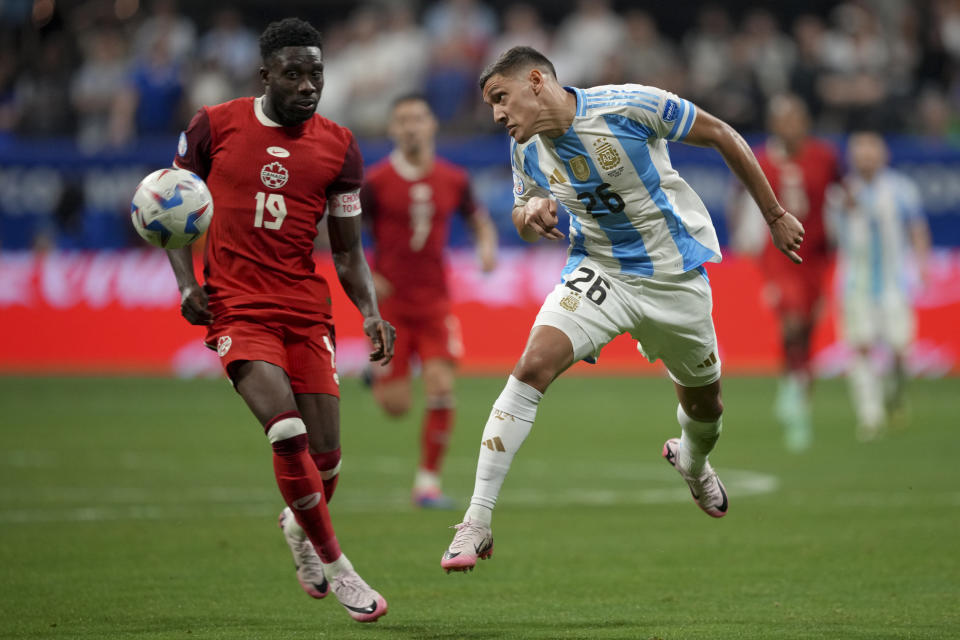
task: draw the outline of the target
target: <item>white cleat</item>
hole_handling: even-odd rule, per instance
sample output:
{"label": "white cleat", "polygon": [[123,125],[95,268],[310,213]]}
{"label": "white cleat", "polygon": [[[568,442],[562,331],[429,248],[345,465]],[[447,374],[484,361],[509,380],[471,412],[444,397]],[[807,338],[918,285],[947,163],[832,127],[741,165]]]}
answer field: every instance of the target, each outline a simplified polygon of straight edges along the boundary
{"label": "white cleat", "polygon": [[701,509],[710,516],[717,518],[723,517],[728,512],[728,501],[724,486],[709,463],[705,463],[704,467],[699,477],[693,477],[677,465],[678,454],[681,444],[679,439],[673,437],[664,443],[661,456],[676,469],[688,484],[692,497]]}
{"label": "white cleat", "polygon": [[339,602],[348,612],[353,619],[360,622],[372,622],[387,613],[388,607],[386,600],[377,592],[373,589],[351,568],[342,571],[330,580],[331,589]]}
{"label": "white cleat", "polygon": [[291,509],[287,507],[281,513],[279,517],[279,526],[292,553],[298,581],[305,592],[312,597],[317,599],[324,598],[330,591],[329,583],[324,574],[321,561],[313,545],[297,522]]}
{"label": "white cleat", "polygon": [[492,557],[493,547],[493,539],[491,527],[471,521],[465,521],[452,527],[457,531],[452,542],[443,555],[441,561],[441,567],[448,573],[452,571],[471,571],[475,566],[478,558],[485,559]]}

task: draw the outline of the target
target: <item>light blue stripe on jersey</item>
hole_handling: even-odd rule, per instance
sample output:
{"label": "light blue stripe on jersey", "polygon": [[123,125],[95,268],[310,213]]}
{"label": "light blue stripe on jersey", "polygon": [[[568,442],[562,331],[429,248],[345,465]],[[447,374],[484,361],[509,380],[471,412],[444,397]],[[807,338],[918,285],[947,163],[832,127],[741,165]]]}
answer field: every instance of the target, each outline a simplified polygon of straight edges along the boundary
{"label": "light blue stripe on jersey", "polygon": [[686,100],[681,99],[678,101],[679,109],[677,117],[673,127],[667,137],[670,141],[680,141],[684,139],[688,133],[695,119],[696,113],[694,105]]}
{"label": "light blue stripe on jersey", "polygon": [[655,93],[638,90],[616,89],[597,89],[585,92],[587,99],[594,99],[599,97],[616,96],[634,96],[651,100],[658,105],[661,97]]}
{"label": "light blue stripe on jersey", "polygon": [[587,252],[584,245],[584,239],[582,231],[582,226],[576,215],[570,212],[570,226],[576,233],[571,232],[573,239],[567,262],[561,274],[561,281],[565,280],[569,274],[573,272],[580,264],[587,255]]}
{"label": "light blue stripe on jersey", "polygon": [[640,108],[649,111],[653,113],[657,113],[657,109],[656,106],[652,106],[644,103],[628,101],[618,100],[611,102],[601,102],[597,103],[591,102],[587,103],[586,108],[590,109],[611,107],[624,106],[630,106]]}
{"label": "light blue stripe on jersey", "polygon": [[683,259],[683,270],[688,271],[714,258],[715,253],[691,236],[670,203],[661,186],[660,177],[650,155],[645,138],[651,132],[647,128],[626,117],[616,114],[604,114],[603,117],[611,131],[623,147],[644,184],[650,196],[663,215],[671,235]]}
{"label": "light blue stripe on jersey", "polygon": [[532,143],[527,146],[524,150],[523,172],[532,177],[539,186],[549,192],[550,188],[546,177],[540,167],[538,150],[536,144]]}
{"label": "light blue stripe on jersey", "polygon": [[[594,214],[595,219],[610,241],[612,254],[620,263],[622,273],[647,276],[653,275],[653,268],[641,235],[636,229],[623,211],[616,213],[607,211]],[[603,182],[589,154],[574,131],[569,131],[561,137],[552,140],[558,155],[566,165],[571,184],[578,193],[589,192],[596,200],[597,204],[606,208],[596,191]],[[590,177],[585,181],[578,181],[570,165],[570,160],[579,155],[585,159],[590,170]]]}

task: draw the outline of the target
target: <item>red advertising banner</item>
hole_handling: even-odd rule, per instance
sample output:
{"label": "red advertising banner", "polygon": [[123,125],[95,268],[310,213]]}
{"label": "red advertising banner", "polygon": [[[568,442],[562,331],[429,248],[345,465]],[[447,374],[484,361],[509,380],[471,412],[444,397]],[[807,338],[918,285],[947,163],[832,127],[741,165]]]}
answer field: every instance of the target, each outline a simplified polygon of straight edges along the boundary
{"label": "red advertising banner", "polygon": [[[146,249],[115,252],[45,253],[20,252],[0,254],[0,373],[140,373],[190,375],[219,375],[217,356],[202,346],[203,328],[190,326],[178,315],[179,296],[164,252]],[[460,366],[464,373],[507,374],[521,353],[532,322],[543,299],[558,280],[566,255],[560,248],[547,246],[503,251],[499,266],[492,274],[481,274],[470,251],[452,252],[449,267],[455,312],[461,319],[466,355]],[[728,255],[721,264],[708,266],[714,293],[714,316],[726,373],[772,373],[778,370],[780,348],[775,318],[763,302],[763,285],[760,273],[753,261]],[[914,373],[937,375],[960,371],[960,252],[942,252],[934,255],[926,285],[915,294],[919,333],[909,360]],[[337,284],[330,256],[318,255],[318,270],[332,281],[338,344],[338,366],[345,374],[356,373],[366,362],[369,348],[361,330],[360,317]],[[647,364],[632,340],[623,335],[605,348],[597,365],[578,364],[573,370],[580,374],[660,374],[660,366]],[[832,375],[842,370],[846,351],[835,339],[835,304],[829,300],[815,335],[819,371]]]}

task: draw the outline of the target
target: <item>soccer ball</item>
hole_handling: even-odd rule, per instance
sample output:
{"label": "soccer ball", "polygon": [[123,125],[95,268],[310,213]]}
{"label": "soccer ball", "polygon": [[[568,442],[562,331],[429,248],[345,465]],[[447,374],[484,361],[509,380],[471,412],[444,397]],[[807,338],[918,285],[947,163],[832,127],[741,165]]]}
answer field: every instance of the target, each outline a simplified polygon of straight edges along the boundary
{"label": "soccer ball", "polygon": [[166,249],[177,249],[187,246],[202,234],[209,226],[214,210],[212,197],[204,181],[194,173],[183,169],[169,168],[155,171],[141,181],[134,194],[131,206],[131,217],[133,225],[139,235],[152,245]]}

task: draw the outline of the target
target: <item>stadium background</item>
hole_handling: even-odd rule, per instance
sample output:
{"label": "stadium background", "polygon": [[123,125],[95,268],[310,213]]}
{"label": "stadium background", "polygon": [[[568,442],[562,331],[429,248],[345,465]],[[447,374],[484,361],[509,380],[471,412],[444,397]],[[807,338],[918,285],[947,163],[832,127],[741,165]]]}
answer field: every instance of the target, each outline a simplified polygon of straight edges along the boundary
{"label": "stadium background", "polygon": [[[475,79],[480,68],[500,51],[519,42],[540,47],[556,61],[561,81],[582,86],[627,81],[651,84],[675,91],[737,126],[752,143],[762,143],[765,102],[773,94],[791,89],[804,97],[815,114],[816,133],[834,140],[841,152],[851,126],[877,126],[889,136],[895,165],[919,181],[935,247],[928,284],[914,292],[921,331],[910,360],[915,374],[936,375],[960,370],[960,339],[954,329],[960,316],[960,12],[955,2],[874,1],[789,3],[767,7],[745,1],[711,5],[695,2],[653,3],[642,11],[622,2],[382,2],[237,2],[227,11],[206,3],[38,0],[0,3],[0,333],[0,370],[8,372],[130,372],[220,375],[215,357],[198,345],[202,332],[179,319],[175,286],[160,252],[143,247],[128,223],[128,200],[139,177],[170,162],[177,134],[199,105],[258,93],[256,35],[267,20],[294,13],[310,19],[325,33],[326,85],[319,111],[355,129],[368,165],[390,150],[382,132],[388,105],[397,94],[418,89],[429,97],[442,120],[441,154],[469,168],[478,196],[488,205],[500,230],[503,260],[495,273],[483,277],[475,267],[463,226],[454,226],[450,270],[466,345],[465,372],[504,372],[514,360],[544,293],[552,287],[563,247],[521,248],[509,220],[510,196],[506,140],[476,96]],[[710,268],[723,359],[727,372],[774,373],[780,355],[774,320],[764,303],[760,275],[750,258],[730,248],[727,220],[731,189],[729,173],[716,153],[673,144],[672,159],[706,202],[725,246],[725,262]],[[366,349],[356,314],[336,285],[340,367],[348,375],[362,366]],[[830,376],[842,370],[846,351],[836,340],[832,302],[817,329],[817,371]],[[602,371],[653,372],[624,338],[604,351]],[[319,243],[319,269],[332,276],[330,260]],[[84,339],[65,342],[65,330]]]}

